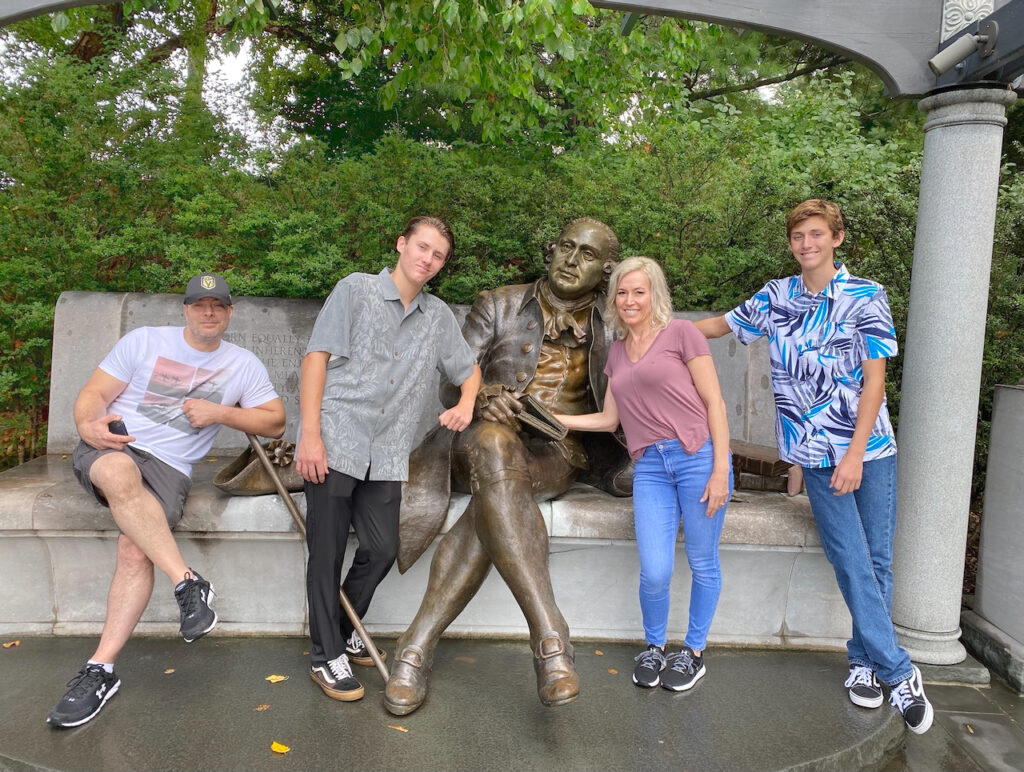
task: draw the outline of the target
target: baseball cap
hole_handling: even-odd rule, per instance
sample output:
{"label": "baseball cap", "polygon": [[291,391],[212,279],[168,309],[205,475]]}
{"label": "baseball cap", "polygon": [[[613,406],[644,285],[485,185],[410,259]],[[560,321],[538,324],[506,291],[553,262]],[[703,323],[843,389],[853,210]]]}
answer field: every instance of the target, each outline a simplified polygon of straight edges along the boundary
{"label": "baseball cap", "polygon": [[212,274],[203,273],[195,276],[190,279],[187,285],[183,304],[190,305],[203,298],[209,297],[217,299],[229,306],[233,305],[228,284],[223,278]]}

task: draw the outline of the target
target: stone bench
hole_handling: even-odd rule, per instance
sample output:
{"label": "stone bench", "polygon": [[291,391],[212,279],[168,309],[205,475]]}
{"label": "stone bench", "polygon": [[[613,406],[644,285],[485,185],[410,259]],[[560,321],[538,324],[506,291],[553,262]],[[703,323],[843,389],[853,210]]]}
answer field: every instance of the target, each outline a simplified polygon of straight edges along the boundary
{"label": "stone bench", "polygon": [[[0,595],[0,633],[95,634],[101,629],[117,533],[110,513],[87,496],[72,476],[69,455],[77,440],[70,410],[78,391],[117,338],[136,326],[180,323],[181,296],[68,292],[59,298],[55,322],[48,454],[0,474],[0,583],[19,590]],[[849,617],[821,549],[805,496],[791,499],[774,492],[738,490],[729,507],[722,540],[723,594],[711,633],[711,642],[820,647],[841,647],[849,633]],[[247,445],[243,434],[224,429],[209,457],[195,466],[193,489],[176,533],[186,560],[214,582],[221,624],[216,632],[242,634],[306,634],[304,545],[278,496],[230,497],[212,485],[212,477]],[[643,635],[636,593],[638,563],[632,529],[632,503],[579,483],[561,497],[541,506],[551,537],[551,573],[559,602],[577,638],[633,639]],[[320,303],[313,301],[240,297],[227,337],[257,353],[265,362],[290,414],[286,439],[294,439],[298,408],[298,365]],[[760,447],[773,441],[773,408],[765,346],[744,347],[731,339],[711,343],[736,442]],[[381,586],[365,622],[371,632],[397,634],[406,628],[421,600],[433,547],[404,576],[394,570]],[[525,622],[504,582],[493,571],[476,597],[449,630],[457,635],[525,635]],[[171,635],[177,631],[177,610],[165,578],[158,578],[156,591],[138,632]],[[689,577],[680,534],[669,636],[682,637],[687,619]],[[458,495],[452,500],[446,530],[466,507],[467,497]],[[420,434],[432,425],[441,406],[435,404],[422,418]]]}

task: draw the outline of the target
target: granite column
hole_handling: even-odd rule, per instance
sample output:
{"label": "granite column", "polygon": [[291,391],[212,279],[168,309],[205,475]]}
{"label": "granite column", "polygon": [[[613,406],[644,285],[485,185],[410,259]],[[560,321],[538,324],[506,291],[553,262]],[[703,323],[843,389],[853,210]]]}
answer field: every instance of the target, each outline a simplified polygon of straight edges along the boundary
{"label": "granite column", "polygon": [[927,113],[920,193],[899,414],[899,518],[894,547],[894,584],[893,617],[901,642],[915,661],[932,664],[956,664],[966,657],[960,638],[959,620],[985,326],[1005,110],[1016,98],[1007,88],[980,87],[938,93],[922,100],[919,107]]}

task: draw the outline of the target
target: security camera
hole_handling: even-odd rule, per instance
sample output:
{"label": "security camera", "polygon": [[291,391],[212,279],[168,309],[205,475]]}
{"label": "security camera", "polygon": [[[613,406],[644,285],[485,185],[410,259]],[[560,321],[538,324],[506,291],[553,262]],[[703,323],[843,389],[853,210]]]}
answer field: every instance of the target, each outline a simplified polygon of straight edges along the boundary
{"label": "security camera", "polygon": [[964,34],[947,47],[938,52],[935,56],[928,60],[928,66],[936,76],[942,75],[973,54],[987,41],[983,36],[972,34]]}

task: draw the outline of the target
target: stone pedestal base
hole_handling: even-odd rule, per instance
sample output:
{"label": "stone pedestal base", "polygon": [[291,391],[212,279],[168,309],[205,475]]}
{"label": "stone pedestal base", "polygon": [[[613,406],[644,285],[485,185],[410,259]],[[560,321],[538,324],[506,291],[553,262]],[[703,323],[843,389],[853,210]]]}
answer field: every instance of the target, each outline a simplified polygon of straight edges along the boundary
{"label": "stone pedestal base", "polygon": [[900,643],[908,653],[914,662],[935,665],[953,665],[962,662],[968,653],[960,642],[961,632],[959,627],[951,631],[942,632],[926,631],[911,629],[894,624]]}
{"label": "stone pedestal base", "polygon": [[975,657],[1000,676],[1014,689],[1020,694],[1024,696],[1024,643],[1017,641],[973,611],[967,610],[962,613],[963,640],[969,650]]}

